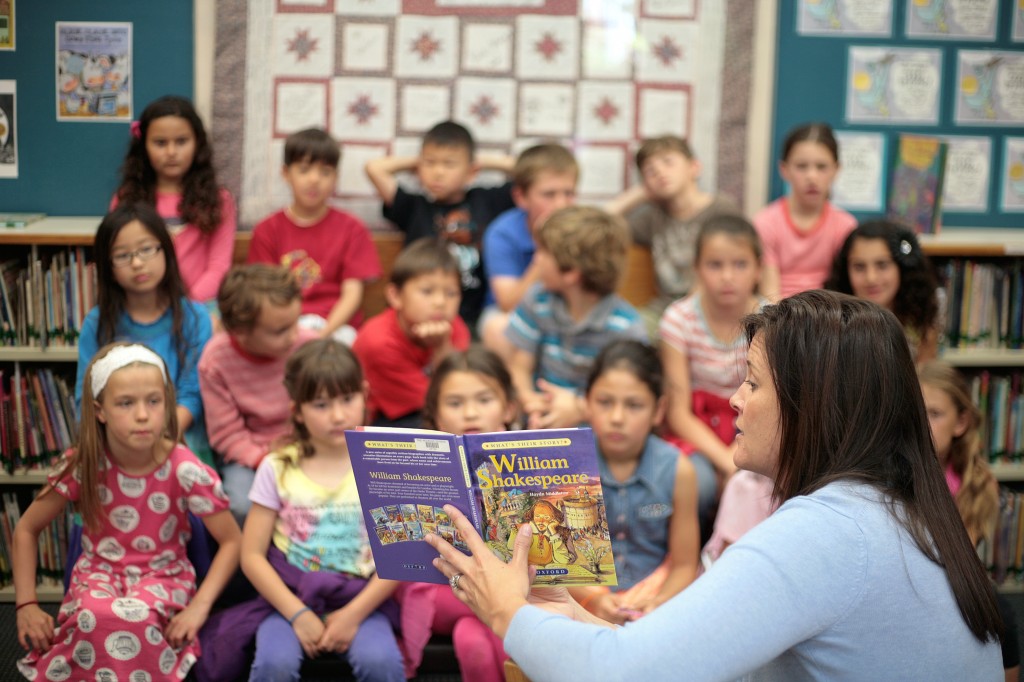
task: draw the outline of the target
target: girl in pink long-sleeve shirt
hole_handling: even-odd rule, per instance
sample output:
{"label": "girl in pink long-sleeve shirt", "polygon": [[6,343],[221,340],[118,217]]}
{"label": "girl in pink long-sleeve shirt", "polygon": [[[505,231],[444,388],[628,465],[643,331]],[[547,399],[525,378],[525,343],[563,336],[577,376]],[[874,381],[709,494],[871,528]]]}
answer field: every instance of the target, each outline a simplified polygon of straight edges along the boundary
{"label": "girl in pink long-sleeve shirt", "polygon": [[153,205],[171,230],[181,274],[191,300],[210,304],[211,311],[221,281],[231,265],[236,227],[236,206],[229,192],[218,187],[212,161],[212,149],[202,122],[189,99],[166,95],[149,104],[138,121],[131,125],[132,138],[121,171],[122,182],[111,203],[111,208],[123,201],[142,201]]}

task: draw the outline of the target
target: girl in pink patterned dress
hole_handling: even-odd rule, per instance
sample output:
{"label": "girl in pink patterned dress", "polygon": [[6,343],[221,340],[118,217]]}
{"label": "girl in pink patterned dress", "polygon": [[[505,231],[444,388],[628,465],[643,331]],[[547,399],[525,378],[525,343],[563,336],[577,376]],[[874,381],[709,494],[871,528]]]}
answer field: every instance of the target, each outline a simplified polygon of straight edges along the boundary
{"label": "girl in pink patterned dress", "polygon": [[[231,514],[217,474],[177,441],[179,436],[173,389],[160,356],[144,346],[116,343],[103,348],[88,367],[84,381],[82,406],[80,438],[46,488],[26,511],[14,532],[14,570],[18,639],[30,653],[18,662],[18,670],[29,679],[64,680],[74,679],[183,680],[200,652],[196,637],[218,595],[238,566],[240,532]],[[82,553],[76,564],[56,623],[39,607],[36,591],[36,551],[39,535],[71,501],[83,518]],[[186,545],[191,535],[188,511],[200,517],[219,547],[201,587],[197,591],[195,570],[186,556]]]}

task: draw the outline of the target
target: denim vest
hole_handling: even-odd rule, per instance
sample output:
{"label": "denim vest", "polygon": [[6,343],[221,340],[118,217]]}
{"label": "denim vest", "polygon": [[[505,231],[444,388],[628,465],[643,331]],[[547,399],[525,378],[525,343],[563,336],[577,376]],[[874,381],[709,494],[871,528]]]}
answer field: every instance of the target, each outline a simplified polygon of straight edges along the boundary
{"label": "denim vest", "polygon": [[673,499],[678,461],[681,455],[678,449],[655,436],[649,435],[638,468],[626,482],[619,482],[610,475],[603,456],[599,458],[601,480],[618,581],[617,590],[628,589],[654,571],[664,560],[668,551],[669,526],[673,510]]}

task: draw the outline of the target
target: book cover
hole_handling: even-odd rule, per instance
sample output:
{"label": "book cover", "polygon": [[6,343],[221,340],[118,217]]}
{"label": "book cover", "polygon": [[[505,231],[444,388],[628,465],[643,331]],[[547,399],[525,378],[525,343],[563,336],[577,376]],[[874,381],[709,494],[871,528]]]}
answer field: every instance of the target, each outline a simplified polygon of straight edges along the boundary
{"label": "book cover", "polygon": [[948,144],[937,138],[912,135],[900,135],[889,185],[887,217],[905,223],[920,234],[938,234],[941,226],[941,202]]}
{"label": "book cover", "polygon": [[447,580],[431,563],[438,553],[422,540],[426,532],[435,532],[461,550],[469,549],[442,507],[450,503],[466,515],[494,553],[509,561],[513,539],[521,523],[531,523],[534,533],[528,561],[537,568],[536,585],[617,585],[593,436],[590,428],[503,432],[458,436],[441,432],[409,429],[365,429],[346,432],[352,465],[378,574],[383,578],[443,584]]}

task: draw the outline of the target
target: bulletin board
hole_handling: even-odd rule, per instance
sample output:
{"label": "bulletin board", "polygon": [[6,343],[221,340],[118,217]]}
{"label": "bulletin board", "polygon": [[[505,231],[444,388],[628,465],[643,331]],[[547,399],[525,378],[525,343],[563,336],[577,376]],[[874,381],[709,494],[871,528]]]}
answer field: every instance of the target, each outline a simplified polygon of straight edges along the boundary
{"label": "bulletin board", "polygon": [[175,0],[164,2],[139,2],[135,0],[106,0],[100,3],[75,0],[18,1],[16,20],[17,37],[15,50],[0,51],[0,77],[16,82],[15,117],[13,131],[17,137],[18,159],[17,178],[0,178],[0,212],[41,212],[51,215],[103,215],[118,184],[119,169],[128,145],[130,122],[57,121],[56,22],[130,22],[132,35],[132,62],[129,77],[132,82],[132,110],[136,119],[147,103],[164,94],[193,95],[193,1]]}
{"label": "bulletin board", "polygon": [[[837,180],[837,205],[847,195],[848,209],[861,219],[884,213],[886,186],[900,133],[941,137],[949,143],[942,220],[945,227],[1024,227],[1024,3],[1013,0],[841,0],[830,2],[795,0],[779,3],[776,82],[772,147],[773,164],[777,162],[784,137],[794,126],[811,121],[827,121],[839,133],[842,162],[851,172]],[[784,194],[783,182],[774,168],[770,191],[772,199]],[[870,188],[878,184],[877,205],[872,205]]]}
{"label": "bulletin board", "polygon": [[[417,155],[423,131],[450,117],[470,128],[482,152],[515,154],[533,143],[553,140],[569,146],[581,164],[580,200],[597,204],[635,183],[633,156],[640,139],[671,133],[689,138],[704,168],[701,187],[742,199],[754,6],[746,0],[608,0],[597,3],[581,0],[315,0],[226,0],[217,3],[218,39],[213,105],[219,176],[239,198],[240,226],[247,227],[290,201],[290,192],[280,177],[283,143],[288,134],[305,127],[325,127],[341,144],[342,160],[334,202],[374,227],[383,227],[379,202],[362,169],[366,161],[383,155]],[[482,182],[500,182],[503,178],[484,177]]]}

